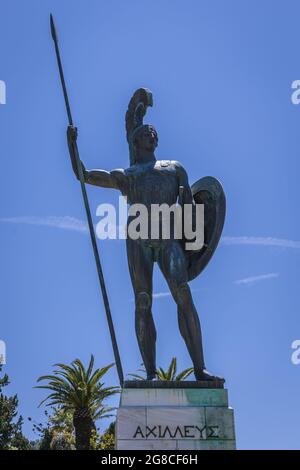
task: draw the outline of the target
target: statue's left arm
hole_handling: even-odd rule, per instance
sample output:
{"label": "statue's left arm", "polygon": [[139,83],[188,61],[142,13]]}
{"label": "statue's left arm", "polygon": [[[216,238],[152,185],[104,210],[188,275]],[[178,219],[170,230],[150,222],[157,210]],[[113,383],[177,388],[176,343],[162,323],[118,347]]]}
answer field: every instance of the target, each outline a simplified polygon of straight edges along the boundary
{"label": "statue's left arm", "polygon": [[194,202],[191,189],[189,184],[188,177],[187,173],[183,166],[177,161],[174,161],[174,164],[176,171],[178,181],[179,191],[179,202],[181,205],[186,204],[194,204]]}

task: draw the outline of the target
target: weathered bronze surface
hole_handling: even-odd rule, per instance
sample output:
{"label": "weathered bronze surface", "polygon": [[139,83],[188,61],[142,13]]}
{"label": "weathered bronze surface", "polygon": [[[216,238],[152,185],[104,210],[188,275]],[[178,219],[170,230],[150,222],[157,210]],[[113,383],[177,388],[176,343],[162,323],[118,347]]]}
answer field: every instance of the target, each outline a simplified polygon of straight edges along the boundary
{"label": "weathered bronze surface", "polygon": [[[110,171],[100,170],[88,170],[82,165],[85,182],[97,186],[117,189],[126,196],[130,205],[137,203],[143,204],[148,208],[153,204],[167,204],[171,206],[179,201],[181,205],[204,202],[208,216],[205,226],[205,245],[199,252],[186,252],[182,241],[174,238],[167,240],[140,239],[136,240],[127,237],[127,255],[130,274],[135,297],[135,329],[140,350],[147,373],[147,380],[155,379],[156,365],[156,331],[152,315],[152,278],[154,262],[158,264],[168,284],[171,293],[177,305],[179,329],[188,349],[194,368],[195,376],[198,381],[210,381],[218,384],[219,379],[209,374],[205,369],[200,323],[189,286],[188,281],[196,277],[208,263],[219,241],[225,216],[225,197],[220,183],[213,178],[207,177],[197,182],[191,190],[185,168],[177,161],[157,160],[154,153],[158,143],[158,135],[153,125],[144,125],[143,120],[148,106],[152,106],[152,94],[148,89],[140,88],[134,94],[130,101],[126,115],[126,127],[130,156],[130,168]],[[69,125],[67,135],[72,164],[75,174],[79,177],[74,150],[77,137],[77,130]]]}

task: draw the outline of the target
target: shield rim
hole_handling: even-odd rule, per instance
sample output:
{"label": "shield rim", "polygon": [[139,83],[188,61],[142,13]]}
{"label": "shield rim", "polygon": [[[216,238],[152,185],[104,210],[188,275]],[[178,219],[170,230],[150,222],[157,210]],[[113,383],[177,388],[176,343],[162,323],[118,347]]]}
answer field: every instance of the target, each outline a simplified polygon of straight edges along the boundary
{"label": "shield rim", "polygon": [[197,252],[193,255],[191,251],[185,251],[188,264],[188,280],[190,281],[199,276],[206,267],[211,259],[219,243],[224,225],[226,213],[226,199],[222,184],[217,178],[210,176],[205,176],[194,183],[191,187],[192,194],[196,203],[195,197],[198,193],[205,190],[212,193],[211,188],[215,188],[213,192],[216,205],[215,226],[214,224],[213,232],[208,244],[201,253]]}

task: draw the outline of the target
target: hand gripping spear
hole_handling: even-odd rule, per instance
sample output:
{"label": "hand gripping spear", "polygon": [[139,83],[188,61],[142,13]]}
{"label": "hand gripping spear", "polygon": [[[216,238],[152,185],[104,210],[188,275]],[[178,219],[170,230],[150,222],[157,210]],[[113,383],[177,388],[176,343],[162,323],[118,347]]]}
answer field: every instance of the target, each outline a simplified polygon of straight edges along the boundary
{"label": "hand gripping spear", "polygon": [[[102,295],[112,343],[115,360],[120,384],[122,387],[124,379],[122,367],[112,318],[105,283],[95,236],[94,226],[93,226],[89,203],[85,186],[83,172],[76,141],[74,144],[74,150],[83,199],[89,228],[90,236],[92,244]],[[70,107],[64,76],[60,55],[57,35],[52,14],[50,16],[51,33],[55,46],[56,55],[59,71],[68,117],[69,125],[73,127],[73,122]]]}

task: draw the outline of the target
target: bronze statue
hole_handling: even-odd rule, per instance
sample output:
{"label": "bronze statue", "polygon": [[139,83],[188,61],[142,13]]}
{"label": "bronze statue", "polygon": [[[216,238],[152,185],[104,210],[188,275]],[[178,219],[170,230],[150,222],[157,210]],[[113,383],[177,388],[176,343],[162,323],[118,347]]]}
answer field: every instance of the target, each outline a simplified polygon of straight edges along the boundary
{"label": "bronze statue", "polygon": [[[177,161],[157,160],[154,153],[158,143],[158,136],[154,126],[142,124],[148,106],[152,106],[152,94],[148,89],[140,88],[134,94],[130,101],[126,115],[126,127],[130,158],[130,168],[110,171],[100,170],[87,170],[81,162],[84,182],[101,187],[118,189],[127,198],[129,205],[140,203],[150,208],[151,204],[164,204],[172,205],[179,201],[181,205],[186,204],[205,203],[205,233],[204,246],[198,252],[188,252],[181,241],[172,237],[168,239],[133,239],[126,237],[127,253],[130,275],[135,297],[135,329],[140,350],[147,373],[147,380],[154,380],[156,373],[156,331],[152,315],[152,279],[154,262],[157,262],[167,282],[178,309],[178,320],[180,332],[185,342],[193,363],[196,380],[216,380],[205,369],[200,323],[188,282],[202,271],[210,259],[217,245],[222,231],[225,214],[225,197],[220,183],[212,177],[203,178],[190,188],[187,174],[183,166]],[[70,124],[67,131],[68,143],[73,169],[79,180],[78,154],[76,155],[77,129]]]}

